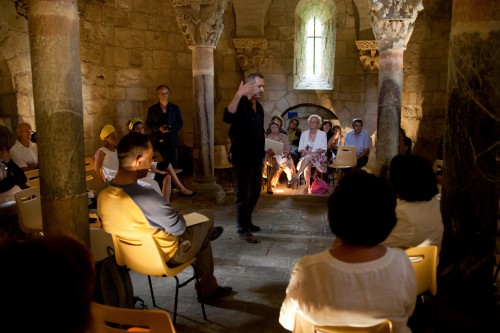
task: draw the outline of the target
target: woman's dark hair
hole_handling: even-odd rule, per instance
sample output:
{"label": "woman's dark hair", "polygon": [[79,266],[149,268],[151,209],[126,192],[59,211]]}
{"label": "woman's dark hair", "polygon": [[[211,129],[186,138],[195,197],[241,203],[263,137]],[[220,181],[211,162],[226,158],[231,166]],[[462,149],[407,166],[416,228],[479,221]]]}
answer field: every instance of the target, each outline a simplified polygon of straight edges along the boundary
{"label": "woman's dark hair", "polygon": [[340,179],[328,201],[328,218],[330,227],[333,233],[343,241],[353,245],[372,247],[377,245],[385,240],[397,222],[395,213],[396,201],[395,196],[390,187],[385,181],[371,174],[361,171],[352,171]]}
{"label": "woman's dark hair", "polygon": [[296,123],[297,127],[299,127],[297,126],[301,123],[300,122],[298,118],[292,118],[291,120],[290,118],[289,124],[293,121]]}
{"label": "woman's dark hair", "polygon": [[342,130],[341,127],[337,125],[334,125],[332,128],[332,132],[334,132],[335,128],[337,128],[341,134]]}
{"label": "woman's dark hair", "polygon": [[322,122],[321,129],[322,130],[324,125],[328,124],[330,125],[330,129],[331,133],[333,130],[333,126],[330,120],[325,120]]}
{"label": "woman's dark hair", "polygon": [[431,164],[427,160],[420,156],[416,155],[397,155],[392,160],[390,166],[390,182],[394,190],[399,198],[410,202],[421,201],[429,201],[438,193],[438,189],[434,173]]}
{"label": "woman's dark hair", "polygon": [[95,281],[95,275],[94,264],[87,246],[75,238],[60,234],[49,234],[44,237],[29,241],[4,240],[0,245],[0,290],[3,300],[0,304],[0,313],[2,313],[2,330],[9,332],[36,332],[81,333],[88,332],[92,323],[91,306]]}

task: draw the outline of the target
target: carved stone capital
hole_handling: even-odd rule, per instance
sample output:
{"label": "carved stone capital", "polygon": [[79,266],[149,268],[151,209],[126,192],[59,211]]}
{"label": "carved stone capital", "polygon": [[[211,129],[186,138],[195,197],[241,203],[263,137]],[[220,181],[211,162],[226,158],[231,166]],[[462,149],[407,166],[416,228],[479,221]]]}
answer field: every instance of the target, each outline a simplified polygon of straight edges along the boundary
{"label": "carved stone capital", "polygon": [[357,40],[355,42],[357,47],[359,51],[359,58],[361,62],[361,65],[364,71],[369,72],[374,72],[378,71],[379,61],[378,45],[376,41],[372,40]]}
{"label": "carved stone capital", "polygon": [[379,46],[380,51],[393,48],[406,49],[406,45],[410,38],[413,30],[418,13],[423,9],[422,0],[372,0],[370,11],[371,23],[375,37]]}
{"label": "carved stone capital", "polygon": [[209,45],[215,47],[224,28],[223,19],[223,15],[226,7],[229,0],[170,0],[176,11],[177,22],[186,41],[188,46],[201,45]]}
{"label": "carved stone capital", "polygon": [[263,61],[264,53],[268,46],[268,40],[264,38],[234,38],[233,41],[236,50],[236,54],[237,60],[242,70],[246,72],[250,71],[254,72],[256,71],[260,71],[260,67]]}

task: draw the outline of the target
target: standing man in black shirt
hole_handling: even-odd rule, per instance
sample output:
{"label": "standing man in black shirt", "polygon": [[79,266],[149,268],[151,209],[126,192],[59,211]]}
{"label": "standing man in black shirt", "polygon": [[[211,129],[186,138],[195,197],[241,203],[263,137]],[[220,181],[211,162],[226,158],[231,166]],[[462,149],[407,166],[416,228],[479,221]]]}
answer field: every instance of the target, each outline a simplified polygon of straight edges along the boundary
{"label": "standing man in black shirt", "polygon": [[178,152],[179,142],[178,131],[183,127],[183,122],[179,107],[169,101],[170,90],[167,85],[163,84],[157,87],[157,95],[160,101],[148,109],[146,124],[152,135],[151,140],[155,149],[159,151],[164,161],[170,161],[176,169],[178,166]]}
{"label": "standing man in black shirt", "polygon": [[264,114],[263,107],[258,101],[264,90],[264,77],[259,73],[254,73],[246,76],[245,83],[241,82],[237,92],[227,108],[225,109],[223,118],[224,122],[231,124],[230,130],[232,162],[234,166],[235,179],[234,183],[236,196],[235,200],[237,224],[237,230],[240,239],[250,243],[258,243],[257,239],[251,232],[260,232],[260,228],[252,223],[252,214],[260,195],[262,176],[262,169],[264,154],[264,128],[263,124]]}

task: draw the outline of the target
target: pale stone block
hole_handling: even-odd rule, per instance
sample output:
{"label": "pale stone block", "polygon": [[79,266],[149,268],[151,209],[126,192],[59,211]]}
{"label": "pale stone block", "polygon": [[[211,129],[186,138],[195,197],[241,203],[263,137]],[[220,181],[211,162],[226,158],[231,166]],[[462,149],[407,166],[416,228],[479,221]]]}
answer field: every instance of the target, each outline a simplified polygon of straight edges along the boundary
{"label": "pale stone block", "polygon": [[287,92],[285,91],[268,91],[267,94],[266,98],[270,101],[277,101],[285,96]]}
{"label": "pale stone block", "polygon": [[141,73],[140,69],[134,68],[128,68],[126,69],[117,69],[115,72],[115,82],[117,85],[126,86],[137,85],[141,84]]}
{"label": "pale stone block", "polygon": [[235,93],[238,88],[239,84],[241,81],[239,77],[233,72],[222,72],[217,74],[217,83],[218,88],[223,89],[233,90],[233,94]]}
{"label": "pale stone block", "polygon": [[282,90],[286,89],[286,75],[284,74],[266,74],[264,79],[265,81],[265,89],[268,90]]}
{"label": "pale stone block", "polygon": [[144,14],[129,12],[128,15],[128,27],[133,29],[137,29],[141,30],[146,28],[148,25],[148,16]]}
{"label": "pale stone block", "polygon": [[294,106],[298,104],[298,100],[296,95],[293,93],[288,93],[285,98],[290,106]]}
{"label": "pale stone block", "polygon": [[171,52],[165,51],[167,50],[164,50],[160,51],[153,51],[153,67],[162,69],[163,68],[172,68],[176,67],[176,63],[175,54]]}
{"label": "pale stone block", "polygon": [[119,9],[128,10],[132,8],[132,0],[115,0],[115,2],[114,4],[116,9]]}
{"label": "pale stone block", "polygon": [[418,94],[416,93],[410,93],[409,95],[408,93],[409,99],[408,103],[411,105],[416,105],[417,103],[417,98]]}
{"label": "pale stone block", "polygon": [[352,94],[350,93],[346,93],[340,92],[339,94],[339,98],[344,101],[352,101]]}
{"label": "pale stone block", "polygon": [[225,71],[236,72],[238,71],[240,67],[237,61],[235,56],[231,54],[232,55],[227,55],[223,56],[223,63],[222,70]]}
{"label": "pale stone block", "polygon": [[335,75],[351,75],[356,71],[356,67],[359,67],[359,63],[358,65],[359,60],[354,61],[353,59],[343,58],[336,58],[335,67]]}
{"label": "pale stone block", "polygon": [[343,92],[359,92],[359,93],[364,91],[364,81],[363,77],[350,75],[351,76],[343,76],[341,77],[340,90]]}
{"label": "pale stone block", "polygon": [[101,104],[99,101],[91,100],[86,100],[88,101],[84,101],[83,106],[84,113],[88,115],[97,115],[101,113]]}
{"label": "pale stone block", "polygon": [[29,37],[27,33],[25,31],[21,32],[13,31],[9,31],[9,38],[10,46],[14,48],[16,54],[21,53],[29,53],[30,51]]}
{"label": "pale stone block", "polygon": [[127,20],[127,12],[119,10],[115,8],[111,7],[102,7],[102,24],[104,25],[108,25],[114,27],[126,27],[128,23]]}
{"label": "pale stone block", "polygon": [[120,47],[115,47],[114,49],[113,47],[114,59],[114,65],[116,66],[125,68],[129,66],[129,50],[128,48]]}
{"label": "pale stone block", "polygon": [[282,98],[276,102],[276,108],[281,112],[283,112],[291,106],[285,98]]}
{"label": "pale stone block", "polygon": [[108,98],[112,100],[121,99],[125,99],[126,97],[126,90],[124,87],[120,87],[114,86],[108,88]]}
{"label": "pale stone block", "polygon": [[176,60],[176,64],[175,68],[183,68],[191,70],[192,66],[192,53],[189,51],[185,52],[176,52],[175,55]]}
{"label": "pale stone block", "polygon": [[347,41],[337,40],[335,44],[335,58],[343,58],[347,57],[347,46],[348,42]]}
{"label": "pale stone block", "polygon": [[147,89],[140,87],[126,87],[125,89],[127,93],[127,99],[135,100],[144,101],[148,99],[148,94]]}
{"label": "pale stone block", "polygon": [[167,45],[167,49],[170,51],[188,51],[186,40],[184,38],[181,33],[173,34],[175,33],[170,33],[169,35],[168,33]]}
{"label": "pale stone block", "polygon": [[315,94],[313,93],[308,93],[307,96],[307,103],[317,104],[317,98]]}
{"label": "pale stone block", "polygon": [[90,98],[93,100],[105,100],[107,97],[107,88],[104,86],[91,86],[90,89]]}
{"label": "pale stone block", "polygon": [[123,28],[115,28],[115,41],[116,45],[119,45],[123,47],[130,48],[144,47],[144,32],[142,31],[135,30]]}
{"label": "pale stone block", "polygon": [[101,6],[94,4],[88,3],[84,3],[81,12],[80,16],[85,18],[86,21],[97,22],[101,22],[102,14],[102,6]]}
{"label": "pale stone block", "polygon": [[161,50],[167,47],[167,34],[158,32],[156,31],[146,31],[144,32],[145,40],[145,47],[148,48],[153,48]]}
{"label": "pale stone block", "polygon": [[140,51],[136,50],[130,50],[129,53],[129,63],[131,66],[138,67],[142,67],[143,65],[142,54]]}
{"label": "pale stone block", "polygon": [[92,43],[107,45],[113,44],[115,42],[114,37],[115,39],[114,32],[114,27],[101,25],[97,23],[93,23],[93,25],[91,29],[89,29],[89,37],[88,41]]}

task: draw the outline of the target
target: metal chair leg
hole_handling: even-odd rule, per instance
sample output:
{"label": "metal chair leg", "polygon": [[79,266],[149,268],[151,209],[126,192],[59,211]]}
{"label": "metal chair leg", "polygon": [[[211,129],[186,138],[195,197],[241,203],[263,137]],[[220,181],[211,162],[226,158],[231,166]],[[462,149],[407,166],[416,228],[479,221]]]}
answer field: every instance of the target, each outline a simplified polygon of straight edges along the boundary
{"label": "metal chair leg", "polygon": [[152,298],[153,306],[156,307],[157,307],[154,295],[152,284],[151,278],[148,274],[148,280],[151,294]]}
{"label": "metal chair leg", "polygon": [[[203,316],[204,320],[208,320],[206,314],[203,300],[200,293],[198,292],[197,291],[198,295],[199,301],[201,305]],[[197,285],[199,286],[199,278],[196,269],[194,265],[192,265],[194,272],[194,273],[196,284]]]}

